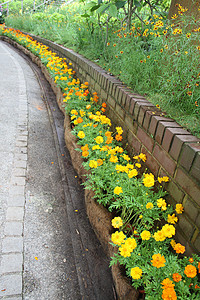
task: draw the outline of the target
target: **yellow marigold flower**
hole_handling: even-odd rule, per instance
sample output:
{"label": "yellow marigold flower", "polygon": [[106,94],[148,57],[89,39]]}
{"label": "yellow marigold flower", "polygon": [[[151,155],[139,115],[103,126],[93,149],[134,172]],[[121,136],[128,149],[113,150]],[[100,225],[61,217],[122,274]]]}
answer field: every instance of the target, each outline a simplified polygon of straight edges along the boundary
{"label": "yellow marigold flower", "polygon": [[154,254],[152,257],[152,258],[151,262],[153,266],[157,268],[164,267],[165,265],[166,260],[165,260],[164,256],[163,256],[160,254]]}
{"label": "yellow marigold flower", "polygon": [[175,284],[168,278],[165,279],[160,283],[164,286],[162,287],[163,289],[170,288],[174,288]]}
{"label": "yellow marigold flower", "polygon": [[85,133],[83,131],[79,131],[77,136],[82,139],[83,138],[85,137]]}
{"label": "yellow marigold flower", "polygon": [[103,164],[103,160],[101,159],[97,159],[97,162],[98,166],[104,165]]}
{"label": "yellow marigold flower", "polygon": [[87,105],[86,108],[86,109],[90,109],[91,107],[91,105]]}
{"label": "yellow marigold flower", "polygon": [[76,117],[74,114],[71,118],[71,120],[74,120]]}
{"label": "yellow marigold flower", "polygon": [[141,168],[141,164],[140,163],[136,163],[135,165],[137,168]]}
{"label": "yellow marigold flower", "polygon": [[175,209],[177,213],[178,214],[182,214],[182,213],[184,209],[182,204],[176,204],[176,209]]}
{"label": "yellow marigold flower", "polygon": [[143,231],[142,232],[140,235],[143,241],[144,240],[149,240],[151,236],[151,233],[149,231],[145,230]]}
{"label": "yellow marigold flower", "polygon": [[197,270],[195,266],[191,265],[187,265],[185,268],[184,272],[187,277],[190,278],[194,278],[197,274]]}
{"label": "yellow marigold flower", "polygon": [[142,274],[142,269],[138,267],[133,267],[135,268],[131,268],[130,275],[133,279],[137,279],[136,280],[141,278]]}
{"label": "yellow marigold flower", "polygon": [[92,159],[89,163],[90,168],[97,168],[98,164],[97,161],[93,160]]}
{"label": "yellow marigold flower", "polygon": [[178,273],[173,273],[172,277],[174,282],[178,282],[182,280],[182,276]]}
{"label": "yellow marigold flower", "polygon": [[114,155],[111,155],[110,159],[110,163],[111,162],[115,163],[118,162],[118,157]]}
{"label": "yellow marigold flower", "polygon": [[176,243],[174,239],[172,239],[170,243],[173,249],[175,247]]}
{"label": "yellow marigold flower", "polygon": [[116,186],[114,190],[114,194],[120,195],[118,194],[123,193],[123,191],[121,187],[117,186]]}
{"label": "yellow marigold flower", "polygon": [[126,239],[124,243],[124,244],[130,248],[132,252],[137,246],[137,244],[135,239],[130,237],[131,238]]}
{"label": "yellow marigold flower", "polygon": [[126,245],[124,244],[123,243],[119,249],[120,255],[124,257],[130,257],[131,255],[132,250]]}
{"label": "yellow marigold flower", "polygon": [[96,143],[99,144],[103,143],[103,137],[101,136],[97,136],[95,139]]}
{"label": "yellow marigold flower", "polygon": [[123,132],[122,128],[120,127],[116,127],[116,130],[119,135],[121,135]]}
{"label": "yellow marigold flower", "polygon": [[148,202],[146,205],[147,210],[148,209],[152,209],[153,207],[153,203],[152,202]]}
{"label": "yellow marigold flower", "polygon": [[175,224],[178,220],[178,219],[175,214],[169,215],[168,213],[168,217],[167,222],[173,224]]}
{"label": "yellow marigold flower", "polygon": [[143,182],[144,186],[149,187],[150,187],[154,186],[155,180],[154,181],[154,176],[151,172],[150,174],[144,174]]}
{"label": "yellow marigold flower", "polygon": [[129,171],[128,174],[129,179],[130,178],[134,177],[138,175],[138,171],[135,169],[133,169]]}
{"label": "yellow marigold flower", "polygon": [[123,221],[122,221],[121,217],[114,217],[116,218],[112,219],[112,225],[114,228],[118,228],[122,226],[123,225]]}
{"label": "yellow marigold flower", "polygon": [[162,198],[161,198],[157,200],[157,206],[163,210],[166,210],[167,209],[166,205],[167,207],[166,201]]}
{"label": "yellow marigold flower", "polygon": [[144,162],[145,162],[147,158],[145,154],[141,153],[140,153],[138,157]]}
{"label": "yellow marigold flower", "polygon": [[171,238],[174,234],[175,236],[175,227],[172,225],[167,224],[163,226],[162,229],[163,234],[164,232],[165,237]]}
{"label": "yellow marigold flower", "polygon": [[128,155],[124,154],[122,156],[124,160],[129,161],[130,159],[130,157]]}
{"label": "yellow marigold flower", "polygon": [[94,145],[92,148],[92,150],[96,150],[101,149],[99,145]]}
{"label": "yellow marigold flower", "polygon": [[176,251],[176,253],[180,254],[179,253],[183,254],[185,251],[185,247],[179,243],[178,243],[174,246],[174,250]]}
{"label": "yellow marigold flower", "polygon": [[120,231],[117,231],[111,235],[111,239],[113,243],[117,245],[121,245],[124,241],[126,237],[122,231],[118,232]]}
{"label": "yellow marigold flower", "polygon": [[163,289],[162,298],[164,300],[177,300],[176,292],[175,292],[174,288],[165,288],[167,289]]}
{"label": "yellow marigold flower", "polygon": [[169,181],[169,177],[165,176],[161,177],[158,177],[158,182],[160,183],[164,182],[168,182]]}
{"label": "yellow marigold flower", "polygon": [[78,112],[75,110],[71,110],[71,114],[74,115],[72,114],[77,115],[78,115]]}
{"label": "yellow marigold flower", "polygon": [[166,236],[165,236],[163,231],[161,230],[156,232],[155,231],[153,238],[154,236],[154,238],[157,242],[160,241],[164,241],[166,238]]}

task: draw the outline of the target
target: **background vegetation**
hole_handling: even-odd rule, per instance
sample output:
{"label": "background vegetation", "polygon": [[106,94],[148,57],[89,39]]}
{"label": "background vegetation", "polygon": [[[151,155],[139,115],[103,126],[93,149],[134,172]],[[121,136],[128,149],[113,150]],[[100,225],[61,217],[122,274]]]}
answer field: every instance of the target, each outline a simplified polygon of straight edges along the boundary
{"label": "background vegetation", "polygon": [[[199,41],[200,24],[198,20],[186,15],[187,9],[179,5],[177,15],[172,16],[170,22],[167,18],[170,2],[169,0],[161,1],[132,0],[126,1],[117,0],[105,1],[85,1],[81,0],[58,6],[54,1],[39,11],[23,14],[14,10],[6,19],[6,25],[42,36],[71,48],[97,63],[110,73],[118,77],[136,92],[142,94],[149,100],[159,107],[183,126],[189,129],[194,134],[200,137],[199,115],[200,95],[199,82],[200,84],[199,61],[200,48]],[[23,2],[25,11],[30,9],[29,0]]]}

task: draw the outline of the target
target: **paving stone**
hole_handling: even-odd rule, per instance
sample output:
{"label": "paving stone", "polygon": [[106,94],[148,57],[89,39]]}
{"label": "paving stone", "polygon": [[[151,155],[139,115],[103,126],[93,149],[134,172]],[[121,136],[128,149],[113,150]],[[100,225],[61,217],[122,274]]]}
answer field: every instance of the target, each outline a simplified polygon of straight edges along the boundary
{"label": "paving stone", "polygon": [[1,264],[0,274],[11,273],[18,272],[22,272],[23,256],[23,254],[21,253],[13,253],[11,254],[4,254],[2,255]]}
{"label": "paving stone", "polygon": [[10,207],[14,206],[15,207],[23,207],[25,203],[25,196],[23,195],[10,195],[8,199],[7,200],[8,206]]}
{"label": "paving stone", "polygon": [[18,177],[22,177],[26,175],[26,169],[22,168],[14,168],[12,172],[13,175],[17,177],[20,176]]}
{"label": "paving stone", "polygon": [[3,299],[8,300],[22,300],[22,298],[23,300],[22,295],[18,295],[20,296],[17,295],[15,296],[10,296],[9,298],[9,296],[5,298],[3,296]]}
{"label": "paving stone", "polygon": [[22,294],[22,278],[21,274],[11,274],[7,275],[4,275],[0,277],[0,297],[3,296],[7,296],[18,295]]}
{"label": "paving stone", "polygon": [[[19,135],[17,139],[19,141],[26,141],[27,143],[27,136],[21,135]],[[27,128],[25,125],[24,130],[27,130]]]}
{"label": "paving stone", "polygon": [[21,153],[16,153],[15,155],[15,159],[18,160],[28,161],[27,160],[27,154]]}
{"label": "paving stone", "polygon": [[9,195],[24,195],[25,189],[25,187],[23,186],[11,186],[10,189],[9,193],[11,194]]}
{"label": "paving stone", "polygon": [[16,141],[16,146],[19,147],[27,147],[27,141]]}
{"label": "paving stone", "polygon": [[24,207],[19,207],[11,206],[13,207],[8,207],[6,215],[6,220],[9,221],[7,220],[16,221],[23,221],[24,215]]}
{"label": "paving stone", "polygon": [[26,169],[27,167],[27,162],[25,161],[19,160],[15,160],[14,163],[14,167],[18,167]]}
{"label": "paving stone", "polygon": [[23,238],[21,237],[4,237],[2,241],[2,253],[6,253],[19,252],[21,253],[23,250]]}
{"label": "paving stone", "polygon": [[28,153],[27,152],[27,147],[26,146],[24,147],[15,147],[15,153],[24,154]]}
{"label": "paving stone", "polygon": [[19,127],[18,131],[20,134],[21,135],[28,136],[28,131],[23,129],[20,129]]}
{"label": "paving stone", "polygon": [[4,234],[7,236],[22,236],[23,231],[23,227],[22,222],[6,221],[5,223]]}
{"label": "paving stone", "polygon": [[16,176],[12,176],[11,179],[11,183],[14,185],[22,186],[25,185],[26,180],[25,182],[26,177],[25,179],[25,177],[21,177],[17,176],[16,178]]}

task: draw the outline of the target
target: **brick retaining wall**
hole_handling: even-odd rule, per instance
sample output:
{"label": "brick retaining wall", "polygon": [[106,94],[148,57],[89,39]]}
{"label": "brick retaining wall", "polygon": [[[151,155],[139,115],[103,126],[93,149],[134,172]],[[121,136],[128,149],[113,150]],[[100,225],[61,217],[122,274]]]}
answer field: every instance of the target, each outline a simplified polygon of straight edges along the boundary
{"label": "brick retaining wall", "polygon": [[67,58],[67,61],[72,63],[72,67],[82,82],[87,81],[92,92],[96,91],[102,100],[107,103],[107,108],[106,113],[113,123],[122,127],[124,131],[123,136],[124,140],[128,143],[128,150],[130,155],[141,152],[145,153],[147,157],[146,165],[155,176],[162,176],[166,175],[170,177],[170,182],[165,184],[165,188],[168,192],[168,202],[172,204],[182,203],[184,207],[184,214],[179,216],[179,222],[177,226],[177,240],[186,246],[186,254],[193,252],[200,253],[200,140],[192,135],[173,120],[167,117],[156,107],[142,96],[134,93],[115,77],[110,75],[103,69],[87,59],[71,50],[39,37],[31,36],[46,45],[52,50],[61,56]]}

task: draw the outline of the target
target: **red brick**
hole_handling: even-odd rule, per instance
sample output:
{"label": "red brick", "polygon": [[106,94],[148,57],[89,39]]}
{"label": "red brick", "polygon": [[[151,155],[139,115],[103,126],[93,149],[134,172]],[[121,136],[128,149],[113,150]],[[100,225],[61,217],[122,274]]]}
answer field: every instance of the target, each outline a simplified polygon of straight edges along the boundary
{"label": "red brick", "polygon": [[109,97],[108,97],[107,101],[108,105],[112,106],[112,108],[115,108],[116,104],[115,98],[114,100],[111,96]]}
{"label": "red brick", "polygon": [[181,166],[189,172],[190,168],[191,170],[192,163],[196,154],[196,152],[200,151],[200,144],[198,143],[193,143],[189,144],[184,144],[181,154],[179,162]]}
{"label": "red brick", "polygon": [[181,228],[182,232],[184,232],[184,234],[187,238],[187,240],[190,240],[193,234],[195,229],[194,226],[190,220],[190,219],[187,218],[185,214],[182,214],[178,216],[179,221],[178,222],[178,228]]}
{"label": "red brick", "polygon": [[193,164],[192,165],[191,171],[190,174],[196,179],[199,184],[200,182],[200,152],[198,152],[196,156]]}
{"label": "red brick", "polygon": [[142,128],[138,127],[137,136],[138,138],[145,147],[151,152],[152,152],[154,144],[154,141]]}
{"label": "red brick", "polygon": [[177,203],[181,203],[183,200],[185,194],[184,193],[176,184],[171,178],[170,178],[169,182],[165,186],[165,188],[170,194]]}
{"label": "red brick", "polygon": [[172,176],[173,176],[176,166],[176,164],[169,156],[165,150],[160,147],[160,146],[156,144],[156,145],[153,152],[154,157],[155,157],[167,172]]}
{"label": "red brick", "polygon": [[128,142],[129,146],[131,146],[135,151],[135,153],[140,153],[141,145],[141,143],[134,134],[130,131],[128,133]]}
{"label": "red brick", "polygon": [[145,164],[153,174],[157,177],[160,166],[157,162],[153,157],[151,153],[147,150],[145,149],[147,148],[142,147],[141,152],[145,154],[146,154],[147,159],[145,163]]}
{"label": "red brick", "polygon": [[199,252],[200,246],[200,233],[199,233],[194,243],[194,245],[198,252],[197,254],[200,255],[200,250]]}
{"label": "red brick", "polygon": [[199,211],[200,213],[200,207],[197,206],[196,203],[194,203],[188,196],[185,202],[184,200],[184,212],[193,222],[195,224],[198,214]]}
{"label": "red brick", "polygon": [[161,145],[165,134],[166,129],[169,127],[170,127],[171,124],[174,124],[174,126],[177,126],[175,125],[177,123],[173,122],[168,122],[160,121],[158,124],[158,126],[156,132],[155,138],[157,142]]}
{"label": "red brick", "polygon": [[174,120],[163,117],[153,115],[151,119],[150,125],[149,128],[149,133],[153,135],[154,137],[157,128],[158,122],[163,121],[169,121],[174,122],[172,121]]}
{"label": "red brick", "polygon": [[130,103],[129,112],[132,116],[133,115],[134,109],[136,102],[132,97],[130,100]]}
{"label": "red brick", "polygon": [[[168,127],[165,131],[165,132],[162,143],[162,147],[168,152],[174,135],[174,129],[177,128],[177,130],[182,129],[180,125],[179,125],[175,122],[165,122],[166,127]],[[166,124],[167,123],[169,124]]]}
{"label": "red brick", "polygon": [[125,116],[125,112],[123,108],[119,105],[116,103],[116,109],[115,107],[116,111],[116,115],[117,113],[121,118],[122,119],[124,120]]}
{"label": "red brick", "polygon": [[190,134],[189,135],[189,131],[187,135],[177,135],[175,136],[173,141],[171,147],[169,154],[176,160],[178,160],[181,150],[183,144],[187,142],[193,142],[198,141],[198,139]]}
{"label": "red brick", "polygon": [[152,104],[151,104],[147,101],[137,101],[137,102],[134,107],[134,112],[133,114],[135,119],[137,120],[139,113],[139,111],[142,105],[143,106],[150,107],[154,105]]}
{"label": "red brick", "polygon": [[189,242],[187,237],[185,236],[183,231],[177,226],[175,240],[180,243],[185,246],[186,251],[185,251],[184,255],[190,256],[195,252],[193,247],[192,246],[191,242]]}
{"label": "red brick", "polygon": [[137,122],[134,121],[132,117],[133,116],[131,116],[127,114],[125,116],[125,121],[124,119],[125,123],[125,126],[135,134],[136,134],[137,130]]}
{"label": "red brick", "polygon": [[[146,111],[145,116],[143,122],[143,128],[147,131],[149,127],[149,123],[150,125],[152,115],[153,115],[151,110],[147,110],[149,111]],[[153,111],[153,108],[152,109]]]}
{"label": "red brick", "polygon": [[131,98],[128,94],[126,97],[126,101],[125,106],[124,106],[126,111],[129,112],[129,109],[131,101]]}
{"label": "red brick", "polygon": [[178,167],[175,177],[176,182],[180,185],[180,186],[193,200],[195,202],[200,206],[200,196],[199,198],[200,192],[200,186],[197,185],[188,174],[179,168]]}

